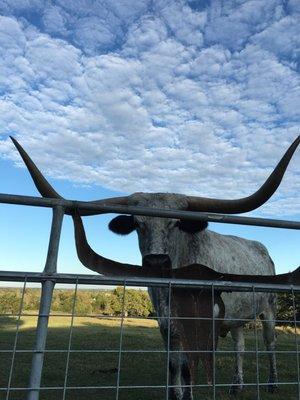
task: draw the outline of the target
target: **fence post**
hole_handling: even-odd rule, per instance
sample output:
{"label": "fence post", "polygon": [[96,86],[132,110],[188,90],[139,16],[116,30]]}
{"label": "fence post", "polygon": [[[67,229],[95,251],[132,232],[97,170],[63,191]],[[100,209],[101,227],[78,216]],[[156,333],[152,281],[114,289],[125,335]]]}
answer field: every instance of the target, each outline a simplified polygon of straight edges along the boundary
{"label": "fence post", "polygon": [[64,208],[61,206],[57,206],[53,208],[53,214],[52,223],[47,256],[45,267],[43,273],[50,278],[42,282],[42,287],[37,327],[36,332],[36,338],[32,360],[31,370],[29,384],[29,390],[27,398],[29,400],[38,400],[39,396],[45,348],[47,335],[48,323],[53,291],[55,284],[54,280],[50,276],[57,271],[57,261],[60,237],[64,212]]}

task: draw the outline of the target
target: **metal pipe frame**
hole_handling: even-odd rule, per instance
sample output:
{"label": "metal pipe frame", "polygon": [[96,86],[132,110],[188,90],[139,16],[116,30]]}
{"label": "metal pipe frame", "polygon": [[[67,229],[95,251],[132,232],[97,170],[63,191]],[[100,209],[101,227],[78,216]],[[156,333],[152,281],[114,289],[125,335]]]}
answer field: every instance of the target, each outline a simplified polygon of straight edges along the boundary
{"label": "metal pipe frame", "polygon": [[[67,386],[65,390],[99,390],[99,391],[108,389],[115,390],[117,386],[109,385],[104,386]],[[166,385],[122,385],[119,389],[165,389]],[[173,388],[180,387],[184,388],[188,387],[197,388],[210,388],[211,390],[211,385],[207,384],[197,384],[193,385],[169,385],[169,388]],[[41,388],[44,391],[49,391],[62,390],[64,386],[51,386],[49,387],[45,386]],[[287,382],[279,382],[276,384],[283,386],[293,386],[298,384],[298,381],[289,381]],[[221,383],[219,384],[215,384],[216,388],[227,388],[233,384]],[[23,387],[14,388],[14,391],[26,391],[31,390],[31,388]],[[258,383],[244,383],[243,385],[246,387],[256,387]],[[261,387],[265,387],[269,384],[266,382],[260,382],[259,385]],[[8,390],[6,388],[0,388],[0,392]]]}
{"label": "metal pipe frame", "polygon": [[53,293],[55,282],[46,277],[56,272],[57,268],[57,263],[58,253],[64,210],[60,205],[53,208],[53,216],[49,242],[47,257],[43,274],[46,279],[42,283],[42,289],[41,293],[39,313],[36,331],[36,338],[32,360],[29,384],[30,389],[27,396],[27,400],[38,400],[41,383],[42,372],[43,368],[44,352],[46,344],[49,317]]}
{"label": "metal pipe frame", "polygon": [[250,217],[245,217],[225,214],[198,212],[189,211],[169,210],[141,207],[113,205],[100,205],[96,203],[70,200],[45,198],[37,197],[6,194],[0,194],[0,203],[52,208],[56,206],[60,206],[66,209],[74,209],[94,211],[99,214],[110,213],[114,213],[136,215],[142,215],[155,217],[205,221],[219,223],[237,224],[242,225],[258,226],[291,229],[300,230],[300,221],[294,221],[284,220]]}
{"label": "metal pipe frame", "polygon": [[[0,194],[0,203],[53,208],[53,216],[47,256],[45,267],[43,273],[0,271],[0,281],[24,282],[23,297],[26,283],[37,282],[42,284],[35,345],[33,350],[17,350],[18,325],[13,352],[13,360],[16,353],[28,352],[32,354],[32,363],[28,388],[11,388],[11,381],[13,366],[12,360],[8,388],[0,388],[0,392],[6,391],[8,400],[10,391],[15,390],[27,391],[27,400],[40,400],[40,390],[50,390],[63,389],[63,399],[66,395],[66,390],[101,389],[115,389],[118,398],[119,389],[156,388],[166,388],[166,398],[168,398],[168,389],[175,386],[169,385],[168,378],[166,386],[120,386],[120,374],[121,356],[123,352],[137,352],[138,350],[127,351],[122,348],[122,335],[124,315],[124,302],[126,286],[151,287],[165,287],[170,289],[172,286],[213,288],[213,291],[219,289],[226,291],[285,292],[300,293],[300,286],[258,284],[218,281],[211,281],[179,280],[163,278],[155,278],[147,279],[143,278],[107,277],[96,275],[87,275],[63,274],[57,273],[57,262],[60,238],[63,219],[66,209],[91,210],[98,214],[113,213],[149,216],[153,217],[208,221],[212,222],[291,229],[300,230],[300,222],[284,220],[236,216],[232,215],[210,213],[123,206],[104,205],[88,202],[6,194]],[[73,387],[67,385],[68,371],[68,361],[66,366],[64,387],[41,387],[41,381],[43,366],[44,354],[51,351],[45,349],[53,291],[56,283],[76,284],[76,293],[78,284],[101,285],[123,285],[123,307],[121,327],[120,346],[116,351],[119,355],[119,364],[117,386],[87,387]],[[69,347],[66,351],[68,360],[71,352],[87,352],[83,350],[71,350],[72,326],[69,337]],[[300,400],[299,365],[299,360],[297,365],[298,373],[298,382],[280,382],[277,384],[298,384],[298,396]],[[256,383],[244,385],[257,387],[258,399],[260,387],[267,383],[261,383],[258,375]],[[226,384],[217,384],[214,377],[213,397],[216,398],[216,388],[230,386]],[[266,354],[266,351],[259,351],[256,344],[256,365],[258,374],[258,353]],[[296,327],[298,323],[294,315],[295,337],[297,341]],[[72,316],[72,320],[74,316],[76,298],[75,294]],[[19,321],[22,314],[22,300],[18,317]],[[297,348],[293,353],[299,356],[298,343]],[[207,385],[193,385],[193,387],[207,387]],[[167,349],[168,358],[172,351]],[[220,352],[214,348],[214,355]],[[169,314],[168,323],[173,318]],[[55,352],[59,350],[51,350]]]}
{"label": "metal pipe frame", "polygon": [[[50,280],[56,283],[69,284],[73,284],[77,282],[80,284],[95,285],[124,285],[124,279],[126,279],[126,286],[143,287],[168,287],[170,282],[174,287],[205,287],[210,288],[213,284],[216,289],[221,289],[226,292],[232,290],[239,292],[251,291],[253,287],[253,283],[239,282],[201,280],[176,279],[162,278],[152,278],[116,277],[107,277],[99,275],[95,275],[54,273],[50,275],[46,275],[42,273],[34,272],[24,272],[0,271],[0,281],[8,281],[24,282],[25,278],[29,282],[38,283]],[[279,292],[290,291],[292,286],[296,292],[300,290],[300,285],[263,284],[257,283],[256,282],[255,287],[257,291],[268,292],[278,291]]]}

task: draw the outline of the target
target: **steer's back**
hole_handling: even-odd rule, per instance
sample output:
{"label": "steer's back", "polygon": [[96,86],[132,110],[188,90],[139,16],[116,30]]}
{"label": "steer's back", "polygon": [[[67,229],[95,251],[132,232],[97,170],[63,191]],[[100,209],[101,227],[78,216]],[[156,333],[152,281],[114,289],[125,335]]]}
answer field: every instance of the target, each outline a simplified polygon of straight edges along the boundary
{"label": "steer's back", "polygon": [[[254,275],[275,275],[275,269],[274,264],[266,248],[260,242],[245,239],[229,235],[222,235],[208,230],[203,233],[201,243],[199,243],[200,252],[197,261],[214,269],[219,272]],[[274,303],[274,295],[260,292],[256,293],[252,292],[243,292],[223,293],[222,297],[225,304],[225,315],[224,324],[228,327],[242,325],[244,320],[251,319],[255,316],[269,309]],[[227,319],[232,321],[225,321]]]}

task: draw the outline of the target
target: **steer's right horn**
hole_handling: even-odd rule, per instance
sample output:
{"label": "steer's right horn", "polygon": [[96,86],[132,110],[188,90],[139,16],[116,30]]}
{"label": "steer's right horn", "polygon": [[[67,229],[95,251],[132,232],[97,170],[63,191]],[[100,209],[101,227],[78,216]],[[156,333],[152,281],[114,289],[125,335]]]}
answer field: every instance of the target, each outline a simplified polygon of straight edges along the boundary
{"label": "steer's right horn", "polygon": [[[58,194],[52,186],[46,179],[37,167],[33,161],[27,153],[14,137],[10,137],[18,151],[24,162],[39,192],[43,197],[52,198],[63,199],[63,197]],[[101,200],[93,201],[90,203],[101,205],[128,205],[128,196],[124,196],[122,197],[110,198]],[[80,215],[93,215],[100,214],[100,212],[87,210],[80,210]],[[67,211],[68,214],[72,213]]]}
{"label": "steer's right horn", "polygon": [[75,237],[76,248],[78,257],[84,266],[100,274],[111,276],[131,276],[138,277],[145,276],[145,271],[143,271],[141,266],[117,262],[103,257],[92,250],[87,241],[85,232],[81,217],[76,213],[72,215],[74,223]]}
{"label": "steer's right horn", "polygon": [[34,182],[36,187],[40,193],[43,197],[54,198],[58,198],[62,199],[62,196],[60,196],[45,178],[39,170],[35,164],[23,148],[14,137],[10,136],[11,139],[17,149],[25,164]]}

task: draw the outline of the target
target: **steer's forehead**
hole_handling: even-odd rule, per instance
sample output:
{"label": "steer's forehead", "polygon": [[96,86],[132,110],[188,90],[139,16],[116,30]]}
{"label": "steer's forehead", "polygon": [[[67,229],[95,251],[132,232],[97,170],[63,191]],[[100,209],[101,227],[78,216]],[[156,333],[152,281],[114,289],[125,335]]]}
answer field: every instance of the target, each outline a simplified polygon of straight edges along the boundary
{"label": "steer's forehead", "polygon": [[168,209],[183,210],[187,209],[187,205],[188,205],[186,196],[177,194],[169,193],[145,193],[139,192],[141,193],[135,193],[129,197],[134,205],[144,207],[148,207],[162,209]]}

